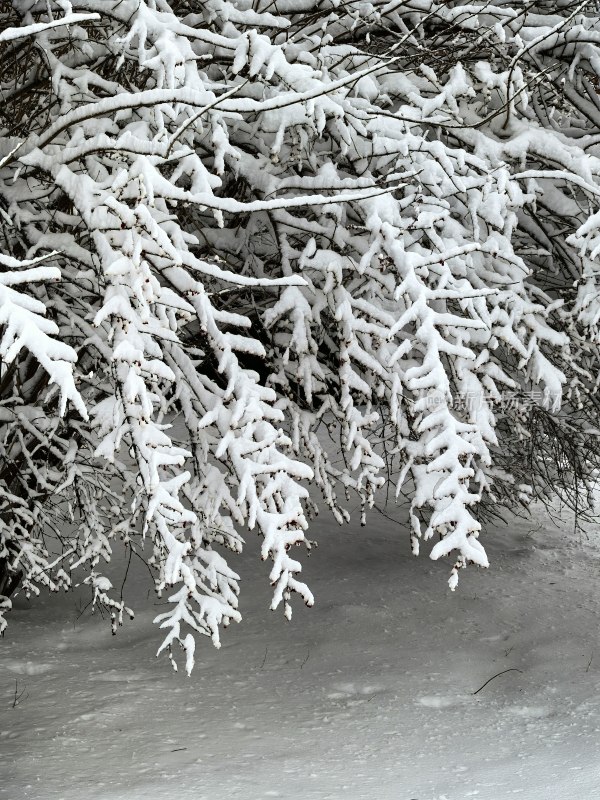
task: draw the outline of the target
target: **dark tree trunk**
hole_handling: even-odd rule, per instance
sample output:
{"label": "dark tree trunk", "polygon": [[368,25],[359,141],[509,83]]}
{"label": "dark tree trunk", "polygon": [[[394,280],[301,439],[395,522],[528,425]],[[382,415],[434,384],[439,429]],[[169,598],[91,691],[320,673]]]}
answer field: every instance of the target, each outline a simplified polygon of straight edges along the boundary
{"label": "dark tree trunk", "polygon": [[11,569],[7,558],[0,558],[0,596],[9,597],[16,591],[22,578],[22,572]]}

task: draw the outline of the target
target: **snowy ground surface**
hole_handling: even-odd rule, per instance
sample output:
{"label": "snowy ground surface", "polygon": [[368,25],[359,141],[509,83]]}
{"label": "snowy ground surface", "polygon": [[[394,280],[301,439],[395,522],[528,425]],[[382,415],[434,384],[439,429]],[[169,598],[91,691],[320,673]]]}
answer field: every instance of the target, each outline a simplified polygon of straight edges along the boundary
{"label": "snowy ground surface", "polygon": [[[106,621],[81,611],[74,595],[17,603],[6,637],[0,644],[0,800],[74,800],[254,800],[277,797],[289,800],[501,800],[519,796],[526,800],[597,800],[600,796],[600,641],[600,539],[575,537],[566,523],[560,531],[541,511],[530,521],[519,520],[487,533],[485,540],[492,563],[491,571],[465,570],[455,595],[446,590],[447,565],[409,556],[404,531],[373,512],[366,529],[340,528],[323,516],[312,528],[321,545],[306,563],[305,573],[318,601],[312,610],[296,607],[291,624],[269,610],[268,567],[258,561],[252,539],[238,566],[243,576],[243,623],[225,632],[221,652],[201,641],[193,677],[172,673],[167,660],[153,658],[160,638],[151,621],[159,606],[142,609],[147,589],[139,575],[132,590],[138,616],[113,638]],[[509,668],[479,692],[473,694],[489,677]],[[14,708],[15,690],[23,695]]]}

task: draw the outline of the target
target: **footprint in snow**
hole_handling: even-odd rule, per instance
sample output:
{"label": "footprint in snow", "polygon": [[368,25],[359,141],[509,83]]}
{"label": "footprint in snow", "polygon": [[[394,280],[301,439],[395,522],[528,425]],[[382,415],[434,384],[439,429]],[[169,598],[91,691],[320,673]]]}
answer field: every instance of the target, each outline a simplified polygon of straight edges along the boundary
{"label": "footprint in snow", "polygon": [[30,661],[15,661],[4,662],[3,666],[5,669],[16,674],[33,676],[45,673],[52,669],[52,665],[41,663],[34,663]]}
{"label": "footprint in snow", "polygon": [[340,683],[332,685],[333,691],[327,694],[328,699],[335,700],[339,700],[343,699],[347,700],[354,696],[370,697],[382,691],[382,686],[367,684],[360,686],[354,683]]}
{"label": "footprint in snow", "polygon": [[110,671],[94,673],[89,676],[89,680],[104,682],[121,682],[144,681],[152,678],[152,676],[145,673],[139,672],[108,670]]}
{"label": "footprint in snow", "polygon": [[96,720],[98,714],[91,712],[89,713],[84,713],[75,718],[75,722],[84,721],[82,722],[87,722]]}
{"label": "footprint in snow", "polygon": [[418,699],[418,703],[426,708],[441,709],[449,708],[459,704],[460,700],[459,698],[450,696],[423,696]]}
{"label": "footprint in snow", "polygon": [[538,719],[550,716],[552,709],[546,706],[516,706],[506,709],[507,712],[513,715],[527,719]]}

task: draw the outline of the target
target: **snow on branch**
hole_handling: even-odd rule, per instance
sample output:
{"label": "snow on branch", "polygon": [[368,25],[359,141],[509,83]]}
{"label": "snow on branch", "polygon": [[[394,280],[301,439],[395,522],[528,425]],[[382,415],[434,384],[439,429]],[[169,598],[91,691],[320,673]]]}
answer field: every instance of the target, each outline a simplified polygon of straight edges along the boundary
{"label": "snow on branch", "polygon": [[33,36],[42,32],[77,23],[100,20],[100,14],[76,14],[71,13],[66,15],[60,19],[47,22],[35,23],[18,27],[7,28],[0,33],[0,43],[5,42],[12,41]]}
{"label": "snow on branch", "polygon": [[247,531],[257,531],[273,588],[272,607],[291,615],[294,594],[310,606],[314,599],[291,547],[311,548],[309,521],[319,508],[318,495],[341,524],[358,505],[363,524],[387,483],[407,506],[411,551],[449,560],[451,590],[468,563],[486,567],[485,522],[502,510],[558,495],[583,514],[600,462],[597,389],[600,339],[600,110],[600,20],[593,2],[493,6],[486,2],[339,4],[222,0],[197,5],[160,0],[18,2],[0,11],[0,359],[0,600],[0,629],[13,592],[71,587],[76,571],[86,568],[92,603],[110,610],[114,630],[129,610],[100,569],[118,550],[145,559],[166,606],[156,619],[170,660],[183,647],[187,672],[193,668],[198,634],[219,645],[222,627],[241,618],[239,577],[225,556],[241,551]]}

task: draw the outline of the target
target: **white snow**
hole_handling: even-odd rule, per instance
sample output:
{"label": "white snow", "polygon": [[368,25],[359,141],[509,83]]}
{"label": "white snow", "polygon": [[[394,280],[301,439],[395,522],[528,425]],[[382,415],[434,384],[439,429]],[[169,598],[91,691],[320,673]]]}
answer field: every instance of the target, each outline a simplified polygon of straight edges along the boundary
{"label": "white snow", "polygon": [[43,31],[58,27],[94,20],[100,19],[100,14],[77,14],[67,13],[65,17],[49,22],[40,23],[19,27],[11,27],[6,29],[0,33],[0,42],[5,42],[32,36]]}
{"label": "white snow", "polygon": [[[144,572],[134,573],[129,593],[137,616],[112,638],[109,621],[81,611],[88,598],[70,594],[15,602],[12,621],[0,650],[0,800],[254,800],[276,796],[288,800],[503,800],[514,796],[529,800],[595,800],[599,796],[600,670],[598,573],[600,542],[573,534],[571,519],[557,528],[540,509],[531,520],[515,520],[486,534],[493,571],[467,570],[455,594],[445,586],[446,564],[411,558],[403,527],[370,512],[366,529],[340,528],[325,515],[312,526],[320,545],[304,568],[316,595],[315,608],[296,612],[292,624],[268,612],[270,594],[249,539],[247,553],[237,559],[244,598],[244,621],[223,634],[221,651],[199,640],[192,677],[173,673],[167,660],[154,658],[158,633],[150,620],[162,607],[149,608]],[[122,576],[114,572],[110,578],[118,587]],[[510,668],[475,694],[492,676]]]}

